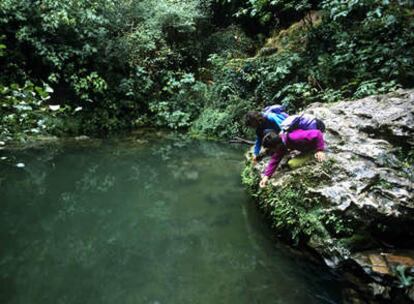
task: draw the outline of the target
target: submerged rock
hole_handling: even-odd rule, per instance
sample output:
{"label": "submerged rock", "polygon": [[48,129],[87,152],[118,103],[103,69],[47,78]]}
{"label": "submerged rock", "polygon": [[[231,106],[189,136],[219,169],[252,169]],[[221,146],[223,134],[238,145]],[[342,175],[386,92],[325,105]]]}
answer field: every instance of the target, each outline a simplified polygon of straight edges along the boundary
{"label": "submerged rock", "polygon": [[356,101],[345,101],[332,104],[312,104],[305,112],[322,119],[326,125],[325,139],[328,147],[328,160],[323,163],[312,163],[296,170],[288,170],[280,167],[266,189],[258,189],[258,179],[266,161],[262,162],[255,166],[248,161],[243,174],[243,182],[258,200],[261,206],[269,215],[278,234],[296,244],[303,244],[314,250],[330,266],[351,269],[357,274],[359,289],[369,294],[371,299],[379,299],[385,301],[407,303],[414,300],[414,199],[413,195],[414,97],[414,90],[403,90],[382,96],[372,96]]}
{"label": "submerged rock", "polygon": [[78,141],[81,141],[87,140],[91,139],[87,136],[85,135],[81,135],[74,138],[74,139]]}
{"label": "submerged rock", "polygon": [[18,168],[24,168],[25,166],[25,164],[23,163],[17,163],[16,166]]}

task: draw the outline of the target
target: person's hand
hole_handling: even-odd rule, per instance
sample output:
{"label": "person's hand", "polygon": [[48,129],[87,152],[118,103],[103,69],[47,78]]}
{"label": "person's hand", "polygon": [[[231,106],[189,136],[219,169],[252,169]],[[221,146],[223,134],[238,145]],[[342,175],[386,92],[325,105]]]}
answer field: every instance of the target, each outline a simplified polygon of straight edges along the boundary
{"label": "person's hand", "polygon": [[253,155],[252,160],[253,165],[256,165],[257,163],[257,156],[255,155]]}
{"label": "person's hand", "polygon": [[260,188],[263,188],[267,185],[269,178],[268,176],[263,176],[259,184]]}
{"label": "person's hand", "polygon": [[317,161],[322,162],[326,159],[326,156],[324,152],[323,151],[319,151],[317,152],[316,152],[314,156]]}

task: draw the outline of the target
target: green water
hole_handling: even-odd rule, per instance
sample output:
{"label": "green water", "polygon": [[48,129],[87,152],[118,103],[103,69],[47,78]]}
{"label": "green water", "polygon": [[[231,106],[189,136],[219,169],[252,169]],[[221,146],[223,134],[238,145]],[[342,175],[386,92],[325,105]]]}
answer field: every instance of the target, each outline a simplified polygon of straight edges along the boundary
{"label": "green water", "polygon": [[0,303],[159,303],[340,303],[340,285],[325,268],[310,263],[276,242],[254,205],[244,193],[240,180],[243,156],[243,149],[223,144],[164,138],[146,142],[135,137],[115,140],[58,144],[22,150],[0,152]]}

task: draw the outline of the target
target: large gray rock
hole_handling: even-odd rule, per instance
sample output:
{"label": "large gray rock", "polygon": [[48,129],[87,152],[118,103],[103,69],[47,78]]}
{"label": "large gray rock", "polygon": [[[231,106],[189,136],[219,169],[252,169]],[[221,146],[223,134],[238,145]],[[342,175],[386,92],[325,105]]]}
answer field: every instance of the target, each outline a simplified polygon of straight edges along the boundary
{"label": "large gray rock", "polygon": [[333,203],[334,207],[345,210],[354,205],[359,209],[369,209],[371,217],[383,215],[392,217],[413,219],[413,213],[414,209],[412,172],[413,168],[404,168],[404,164],[398,161],[396,154],[407,153],[414,145],[414,91],[400,91],[400,92],[382,96],[373,96],[352,102],[340,102],[327,107],[315,104],[306,111],[323,119],[327,125],[326,139],[332,159],[337,163],[340,169],[332,178],[334,182],[331,186],[319,187],[316,191]]}
{"label": "large gray rock", "polygon": [[329,266],[335,267],[349,265],[361,276],[360,284],[365,286],[360,289],[369,292],[372,298],[391,301],[414,301],[414,207],[413,186],[414,106],[414,90],[402,90],[382,96],[372,96],[356,101],[345,101],[332,104],[313,104],[304,111],[322,119],[327,127],[325,138],[328,149],[328,161],[323,164],[312,163],[296,170],[279,169],[271,180],[269,189],[261,190],[257,187],[258,176],[265,165],[266,161],[254,166],[249,162],[243,175],[244,182],[258,199],[263,207],[271,216],[278,233],[289,237],[307,245],[319,254]]}

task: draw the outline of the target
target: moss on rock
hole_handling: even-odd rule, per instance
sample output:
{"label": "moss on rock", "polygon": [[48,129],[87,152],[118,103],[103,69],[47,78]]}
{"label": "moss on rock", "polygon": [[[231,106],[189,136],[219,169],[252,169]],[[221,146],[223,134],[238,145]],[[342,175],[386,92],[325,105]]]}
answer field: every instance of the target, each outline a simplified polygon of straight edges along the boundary
{"label": "moss on rock", "polygon": [[[259,188],[259,178],[266,161],[254,164],[250,161],[251,155],[247,154],[246,166],[242,174],[242,180],[248,191],[257,201],[259,206],[269,218],[275,231],[279,236],[295,245],[304,245],[318,253],[329,266],[352,264],[367,276],[362,281],[378,284],[391,293],[405,292],[396,276],[382,280],[375,271],[368,272],[354,257],[366,256],[365,252],[369,252],[369,256],[386,254],[391,255],[393,251],[401,249],[414,251],[414,205],[412,185],[406,162],[399,161],[394,143],[402,141],[412,149],[412,138],[414,138],[414,91],[402,91],[388,95],[374,96],[352,102],[341,102],[329,105],[314,104],[305,111],[323,119],[327,127],[325,139],[329,148],[328,160],[323,163],[311,163],[294,170],[287,170],[282,164],[264,189]],[[384,139],[381,132],[368,131],[386,129],[390,138]],[[397,266],[410,267],[400,262],[408,259],[400,259]],[[373,261],[372,269],[376,269]]]}

